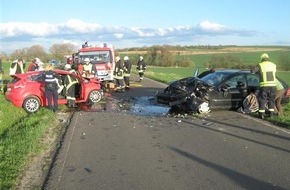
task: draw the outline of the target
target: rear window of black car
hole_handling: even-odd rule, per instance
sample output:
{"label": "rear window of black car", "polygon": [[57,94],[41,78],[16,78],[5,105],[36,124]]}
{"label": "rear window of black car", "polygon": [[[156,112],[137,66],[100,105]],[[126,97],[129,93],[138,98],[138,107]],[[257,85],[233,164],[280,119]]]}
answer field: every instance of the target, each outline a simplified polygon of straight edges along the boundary
{"label": "rear window of black car", "polygon": [[214,72],[216,73],[212,73],[205,76],[201,78],[201,80],[211,85],[215,85],[219,83],[223,80],[232,73],[226,72]]}

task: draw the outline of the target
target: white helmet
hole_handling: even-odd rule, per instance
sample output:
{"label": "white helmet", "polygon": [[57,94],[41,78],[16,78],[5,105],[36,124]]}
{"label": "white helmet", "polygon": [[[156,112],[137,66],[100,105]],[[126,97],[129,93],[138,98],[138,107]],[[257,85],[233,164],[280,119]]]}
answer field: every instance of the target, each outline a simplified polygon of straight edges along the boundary
{"label": "white helmet", "polygon": [[85,58],[84,61],[85,62],[90,62],[90,59],[89,58]]}
{"label": "white helmet", "polygon": [[65,67],[66,71],[67,70],[71,69],[71,65],[70,64],[66,64]]}
{"label": "white helmet", "polygon": [[42,61],[40,59],[36,57],[35,59],[35,63],[38,64]]}
{"label": "white helmet", "polygon": [[128,61],[129,59],[128,55],[127,57],[126,55],[124,58],[124,61]]}
{"label": "white helmet", "polygon": [[143,60],[143,56],[139,56],[141,57],[138,59]]}
{"label": "white helmet", "polygon": [[120,57],[118,55],[116,58],[116,62],[120,61]]}

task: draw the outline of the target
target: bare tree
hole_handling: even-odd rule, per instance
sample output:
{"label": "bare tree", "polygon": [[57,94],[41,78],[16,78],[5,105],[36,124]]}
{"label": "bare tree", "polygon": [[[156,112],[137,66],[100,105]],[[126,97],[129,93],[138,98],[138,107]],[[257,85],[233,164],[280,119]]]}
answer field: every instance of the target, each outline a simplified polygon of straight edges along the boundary
{"label": "bare tree", "polygon": [[152,46],[148,51],[147,53],[148,57],[147,55],[147,60],[148,64],[153,65],[157,65],[158,53],[158,47],[156,46]]}
{"label": "bare tree", "polygon": [[174,66],[175,60],[175,56],[170,50],[172,49],[168,46],[164,46],[162,47],[161,48],[161,53],[159,59],[159,65],[162,66],[166,66],[171,67],[169,66]]}
{"label": "bare tree", "polygon": [[39,45],[35,45],[31,46],[29,49],[28,47],[27,53],[27,57],[29,60],[30,61],[35,58],[37,57],[44,62],[48,61],[47,60],[47,53],[45,51],[44,47]]}
{"label": "bare tree", "polygon": [[21,58],[25,60],[27,60],[27,48],[22,48],[24,49],[18,49],[13,52],[10,56],[10,59],[14,60],[17,59]]}
{"label": "bare tree", "polygon": [[57,59],[63,62],[65,60],[64,56],[69,55],[71,55],[77,51],[77,49],[73,44],[69,43],[65,43],[63,44],[55,44],[51,46],[49,50],[53,59]]}

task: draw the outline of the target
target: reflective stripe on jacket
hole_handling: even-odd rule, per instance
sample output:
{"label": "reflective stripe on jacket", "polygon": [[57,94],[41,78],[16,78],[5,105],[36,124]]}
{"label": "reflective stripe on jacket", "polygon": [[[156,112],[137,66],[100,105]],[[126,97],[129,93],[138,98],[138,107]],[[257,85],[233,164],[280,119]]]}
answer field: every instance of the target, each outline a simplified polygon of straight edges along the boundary
{"label": "reflective stripe on jacket", "polygon": [[77,79],[73,78],[72,80],[72,77],[69,75],[67,75],[67,77],[68,81],[65,81],[69,83],[67,84],[65,84],[67,90],[73,85],[78,83]]}
{"label": "reflective stripe on jacket", "polygon": [[266,61],[259,63],[259,67],[260,81],[260,87],[265,87],[276,86],[276,65],[273,63],[269,61]]}

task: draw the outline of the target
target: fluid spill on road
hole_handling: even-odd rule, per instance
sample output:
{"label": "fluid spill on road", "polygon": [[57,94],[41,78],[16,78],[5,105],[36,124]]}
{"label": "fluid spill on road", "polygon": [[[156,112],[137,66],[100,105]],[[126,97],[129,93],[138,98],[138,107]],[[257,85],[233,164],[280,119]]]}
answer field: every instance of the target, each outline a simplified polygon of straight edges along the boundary
{"label": "fluid spill on road", "polygon": [[129,113],[136,115],[156,116],[160,116],[165,115],[168,113],[169,109],[169,107],[163,106],[156,103],[156,101],[155,97],[140,97],[138,98],[134,98],[134,102],[130,110],[129,109]]}
{"label": "fluid spill on road", "polygon": [[145,96],[147,97],[141,97],[128,99],[128,100],[124,99],[120,100],[112,99],[108,99],[104,102],[95,104],[93,106],[89,107],[83,107],[82,109],[83,111],[92,112],[98,112],[102,111],[111,112],[121,112],[130,114],[134,115],[155,116],[162,116],[167,115],[170,108],[162,105],[157,104],[156,101],[155,97],[149,97]]}

